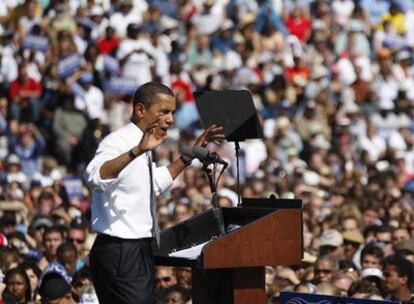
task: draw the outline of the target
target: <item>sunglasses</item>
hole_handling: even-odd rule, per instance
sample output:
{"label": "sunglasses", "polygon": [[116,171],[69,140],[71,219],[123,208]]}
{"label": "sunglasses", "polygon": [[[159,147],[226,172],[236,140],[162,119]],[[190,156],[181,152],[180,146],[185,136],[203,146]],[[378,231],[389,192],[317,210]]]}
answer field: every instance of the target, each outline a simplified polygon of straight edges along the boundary
{"label": "sunglasses", "polygon": [[70,238],[69,237],[69,241],[73,243],[83,244],[85,241],[84,239]]}
{"label": "sunglasses", "polygon": [[170,282],[171,281],[171,277],[170,277],[166,276],[168,277],[163,277],[157,278],[157,281]]}
{"label": "sunglasses", "polygon": [[332,270],[328,269],[315,269],[314,272],[317,273],[322,273],[327,274],[332,273]]}

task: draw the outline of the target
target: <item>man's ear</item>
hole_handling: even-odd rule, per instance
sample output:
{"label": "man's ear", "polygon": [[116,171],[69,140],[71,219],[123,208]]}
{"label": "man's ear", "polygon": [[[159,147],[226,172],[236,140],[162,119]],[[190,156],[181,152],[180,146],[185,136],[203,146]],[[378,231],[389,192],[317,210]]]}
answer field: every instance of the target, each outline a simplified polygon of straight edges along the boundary
{"label": "man's ear", "polygon": [[399,276],[401,284],[402,285],[407,285],[408,287],[408,279],[407,275],[401,275],[403,276]]}
{"label": "man's ear", "polygon": [[139,103],[139,102],[135,104],[134,108],[134,112],[136,116],[140,119],[143,117],[146,111],[145,107],[143,103]]}

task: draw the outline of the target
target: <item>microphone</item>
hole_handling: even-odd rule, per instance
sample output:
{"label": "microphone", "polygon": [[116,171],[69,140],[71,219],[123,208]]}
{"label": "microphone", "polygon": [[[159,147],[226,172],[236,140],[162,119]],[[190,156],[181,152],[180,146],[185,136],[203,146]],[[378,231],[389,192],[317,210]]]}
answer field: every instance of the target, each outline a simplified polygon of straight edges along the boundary
{"label": "microphone", "polygon": [[228,166],[228,162],[220,158],[218,154],[214,152],[210,152],[209,150],[204,148],[200,146],[189,147],[189,146],[182,145],[179,150],[181,154],[192,158],[196,158],[198,159],[202,162],[214,163],[218,163],[223,165],[227,167]]}

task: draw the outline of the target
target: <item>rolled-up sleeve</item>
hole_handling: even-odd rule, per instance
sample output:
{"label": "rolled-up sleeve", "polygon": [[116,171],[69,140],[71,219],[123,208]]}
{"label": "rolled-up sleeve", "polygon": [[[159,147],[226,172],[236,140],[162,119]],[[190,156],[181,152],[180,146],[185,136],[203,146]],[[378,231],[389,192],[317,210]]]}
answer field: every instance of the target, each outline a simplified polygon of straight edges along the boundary
{"label": "rolled-up sleeve", "polygon": [[153,163],[154,181],[154,187],[156,195],[159,195],[170,187],[173,183],[173,179],[167,167],[166,166],[158,167],[156,167]]}
{"label": "rolled-up sleeve", "polygon": [[114,136],[108,136],[100,144],[94,157],[87,167],[85,171],[84,177],[86,182],[91,189],[98,191],[104,191],[118,180],[118,178],[108,179],[102,179],[100,172],[101,167],[104,163],[117,157],[122,153],[121,147],[119,141],[118,142]]}

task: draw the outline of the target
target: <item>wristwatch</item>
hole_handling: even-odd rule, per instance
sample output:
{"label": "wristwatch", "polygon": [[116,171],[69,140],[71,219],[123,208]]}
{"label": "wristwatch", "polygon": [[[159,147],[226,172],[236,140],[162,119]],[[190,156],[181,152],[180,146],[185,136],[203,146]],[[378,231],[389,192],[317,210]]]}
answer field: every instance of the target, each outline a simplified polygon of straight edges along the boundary
{"label": "wristwatch", "polygon": [[192,161],[192,159],[187,159],[182,155],[180,155],[179,159],[183,162],[185,166],[187,166],[191,165]]}
{"label": "wristwatch", "polygon": [[130,158],[131,159],[135,159],[138,155],[137,156],[134,152],[134,148],[136,147],[133,148],[128,151],[128,155]]}

